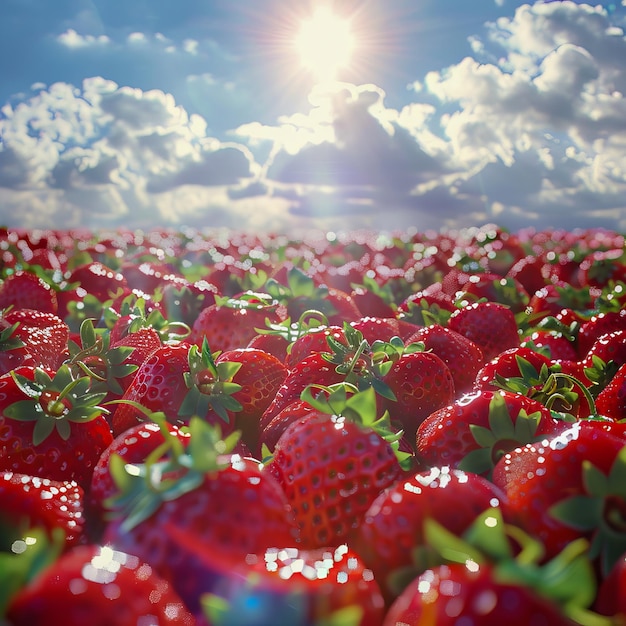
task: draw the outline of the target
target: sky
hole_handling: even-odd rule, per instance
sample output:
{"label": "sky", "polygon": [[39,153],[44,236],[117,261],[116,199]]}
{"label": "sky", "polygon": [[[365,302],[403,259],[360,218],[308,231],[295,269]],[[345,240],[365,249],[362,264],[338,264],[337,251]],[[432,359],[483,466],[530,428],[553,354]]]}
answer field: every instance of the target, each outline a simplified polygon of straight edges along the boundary
{"label": "sky", "polygon": [[596,4],[568,1],[523,3],[508,0],[99,0],[0,0],[0,224],[12,228],[227,228],[256,232],[290,232],[303,229],[442,230],[494,223],[510,230],[599,227],[626,232],[626,0]]}

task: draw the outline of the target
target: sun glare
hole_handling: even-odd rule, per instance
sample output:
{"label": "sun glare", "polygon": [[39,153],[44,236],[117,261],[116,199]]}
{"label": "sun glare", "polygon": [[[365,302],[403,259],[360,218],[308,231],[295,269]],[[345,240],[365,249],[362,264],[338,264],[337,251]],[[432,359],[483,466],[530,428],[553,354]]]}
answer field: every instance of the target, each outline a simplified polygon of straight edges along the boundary
{"label": "sun glare", "polygon": [[303,20],[295,39],[295,45],[302,67],[311,73],[318,82],[332,81],[336,80],[340,70],[349,66],[355,47],[355,42],[351,27],[350,21],[334,13],[328,8],[318,8],[310,18]]}

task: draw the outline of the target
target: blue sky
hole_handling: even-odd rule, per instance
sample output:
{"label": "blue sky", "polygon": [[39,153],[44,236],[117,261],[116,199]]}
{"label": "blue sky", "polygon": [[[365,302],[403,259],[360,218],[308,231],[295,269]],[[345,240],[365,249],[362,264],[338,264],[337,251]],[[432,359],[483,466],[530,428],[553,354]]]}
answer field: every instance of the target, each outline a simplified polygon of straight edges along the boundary
{"label": "blue sky", "polygon": [[[0,4],[0,223],[12,227],[226,227],[283,232],[305,228],[340,229],[460,228],[494,222],[511,229],[529,226],[568,228],[600,226],[626,232],[626,0],[599,4],[569,1],[522,3],[506,0],[293,0],[3,0]],[[305,53],[297,36],[321,11],[338,19],[313,35]],[[342,67],[330,67],[341,58],[331,34],[339,23],[353,46]]]}

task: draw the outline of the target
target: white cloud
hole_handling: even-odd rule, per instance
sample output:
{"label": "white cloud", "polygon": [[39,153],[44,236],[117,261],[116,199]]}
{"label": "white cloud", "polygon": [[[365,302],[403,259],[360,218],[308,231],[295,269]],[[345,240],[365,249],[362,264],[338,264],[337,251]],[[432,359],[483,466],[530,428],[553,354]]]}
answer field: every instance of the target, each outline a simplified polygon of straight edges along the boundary
{"label": "white cloud", "polygon": [[[208,211],[214,215],[228,207],[234,215],[236,207],[259,201],[246,198],[236,201],[228,197],[228,188],[243,185],[259,171],[248,149],[239,144],[222,142],[205,134],[206,124],[196,115],[189,116],[170,95],[157,90],[145,91],[123,87],[100,78],[85,80],[81,88],[58,82],[15,106],[5,106],[0,117],[0,194],[2,209],[1,220],[28,226],[37,219],[40,226],[111,225],[119,224],[150,225],[160,221],[171,224],[202,220]],[[34,199],[33,208],[24,212],[28,196]]]}
{"label": "white cloud", "polygon": [[69,48],[81,48],[89,46],[110,44],[111,40],[108,36],[104,35],[95,36],[91,35],[80,35],[73,29],[69,29],[57,37],[57,40],[60,44]]}

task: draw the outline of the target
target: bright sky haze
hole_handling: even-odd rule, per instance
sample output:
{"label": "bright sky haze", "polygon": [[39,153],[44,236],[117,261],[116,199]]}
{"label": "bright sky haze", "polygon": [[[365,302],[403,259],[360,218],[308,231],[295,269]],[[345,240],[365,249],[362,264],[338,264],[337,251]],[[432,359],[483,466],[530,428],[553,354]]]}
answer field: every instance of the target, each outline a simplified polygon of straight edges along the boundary
{"label": "bright sky haze", "polygon": [[25,228],[222,227],[256,231],[287,232],[303,228],[384,230],[460,228],[494,222],[510,229],[602,227],[626,232],[626,0],[593,4],[566,0],[528,3],[505,0],[85,0],[1,0],[0,5],[0,225]]}

